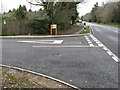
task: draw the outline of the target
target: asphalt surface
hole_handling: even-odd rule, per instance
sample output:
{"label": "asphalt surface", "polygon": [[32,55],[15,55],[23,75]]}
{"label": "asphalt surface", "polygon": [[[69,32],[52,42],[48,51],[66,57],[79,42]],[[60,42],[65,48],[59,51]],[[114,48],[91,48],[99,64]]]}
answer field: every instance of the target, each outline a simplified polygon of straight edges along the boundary
{"label": "asphalt surface", "polygon": [[98,39],[106,46],[116,55],[119,57],[118,52],[118,44],[119,46],[118,42],[120,42],[119,38],[118,37],[120,33],[119,29],[120,31],[120,28],[108,26],[101,25],[95,24],[87,23],[90,27],[91,25],[91,28],[93,31],[94,36]]}
{"label": "asphalt surface", "polygon": [[[92,39],[90,35],[86,36],[73,37],[59,38],[52,38],[32,39],[2,39],[2,64],[13,66],[30,70],[45,74],[50,76],[61,80],[76,86],[80,88],[117,88],[118,86],[118,62],[117,62],[100,46]],[[50,44],[44,44],[39,41],[41,40],[63,40],[63,43],[59,44],[60,45]],[[33,43],[29,41],[35,41],[39,43]],[[93,46],[90,46],[92,42]],[[114,52],[116,52],[116,49],[114,49]],[[94,30],[94,35],[96,35],[95,32]],[[98,34],[97,36],[101,37]],[[20,42],[20,41],[24,41],[25,42]]]}

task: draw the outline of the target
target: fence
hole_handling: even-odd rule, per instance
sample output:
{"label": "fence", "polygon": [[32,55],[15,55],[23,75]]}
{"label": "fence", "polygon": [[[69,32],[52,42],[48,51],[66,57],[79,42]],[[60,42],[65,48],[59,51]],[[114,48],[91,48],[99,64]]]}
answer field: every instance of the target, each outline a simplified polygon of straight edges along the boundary
{"label": "fence", "polygon": [[28,21],[25,20],[21,21],[21,25],[20,22],[17,20],[7,20],[7,21],[5,25],[2,21],[2,35],[28,35],[29,34],[31,30],[28,25]]}

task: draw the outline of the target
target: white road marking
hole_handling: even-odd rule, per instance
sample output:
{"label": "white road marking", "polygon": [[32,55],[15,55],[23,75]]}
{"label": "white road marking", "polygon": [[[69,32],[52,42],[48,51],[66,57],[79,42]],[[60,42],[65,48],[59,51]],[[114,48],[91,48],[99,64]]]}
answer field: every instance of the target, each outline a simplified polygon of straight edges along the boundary
{"label": "white road marking", "polygon": [[90,41],[87,43],[92,44],[92,42]]}
{"label": "white road marking", "polygon": [[87,40],[87,42],[92,42],[89,40]]}
{"label": "white road marking", "polygon": [[97,46],[103,47],[103,51],[104,49],[108,54],[108,55],[112,56],[112,58],[115,62],[119,62],[120,60],[116,55],[112,52],[104,45],[96,38],[94,37],[96,36],[91,35],[89,36],[99,45]]}
{"label": "white road marking", "polygon": [[52,41],[56,41],[54,40],[35,40],[38,41],[49,41],[47,42]]}
{"label": "white road marking", "polygon": [[91,46],[95,46],[93,44],[89,44]]}
{"label": "white road marking", "polygon": [[55,44],[59,44],[63,43],[63,40],[56,40],[52,43]]}
{"label": "white road marking", "polygon": [[86,37],[86,40],[88,40],[90,39]]}
{"label": "white road marking", "polygon": [[86,39],[90,47],[91,46],[95,46],[93,44],[88,37],[89,36],[85,36]]}
{"label": "white road marking", "polygon": [[117,62],[119,62],[120,60],[117,58],[113,56],[111,57]]}
{"label": "white road marking", "polygon": [[63,42],[63,40],[35,40],[33,41],[19,41],[17,42],[26,43],[35,43],[48,44],[62,44]]}
{"label": "white road marking", "polygon": [[94,40],[96,42],[100,42],[98,40]]}
{"label": "white road marking", "polygon": [[[45,48],[49,47],[47,48],[51,47],[55,47],[59,48],[57,47],[70,48],[82,48],[80,47],[85,48],[90,48],[95,47],[99,47],[99,46],[95,46],[93,45],[89,46],[85,45],[87,46],[77,45],[56,45],[58,46],[54,45],[55,46],[52,45],[50,46],[32,46],[35,47],[47,47]],[[100,47],[100,48],[101,48],[102,47]]]}
{"label": "white road marking", "polygon": [[101,44],[101,42],[100,41],[96,41],[97,44]]}
{"label": "white road marking", "polygon": [[89,36],[94,37],[92,34]]}
{"label": "white road marking", "polygon": [[17,42],[29,43],[33,43],[35,41],[19,41]]}
{"label": "white road marking", "polygon": [[103,47],[104,50],[110,50],[106,47]]}
{"label": "white road marking", "polygon": [[99,43],[98,46],[105,46],[101,43]]}
{"label": "white road marking", "polygon": [[110,51],[107,51],[107,52],[110,56],[114,54]]}

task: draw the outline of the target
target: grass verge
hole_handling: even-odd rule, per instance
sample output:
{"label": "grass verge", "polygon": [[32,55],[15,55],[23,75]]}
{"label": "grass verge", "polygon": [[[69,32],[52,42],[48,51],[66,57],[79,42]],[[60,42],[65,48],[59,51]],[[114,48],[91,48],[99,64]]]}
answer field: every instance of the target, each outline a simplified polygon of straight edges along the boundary
{"label": "grass verge", "polygon": [[16,88],[19,88],[15,90],[22,90],[24,88],[39,88],[41,90],[41,89],[44,90],[48,90],[56,88],[65,88],[69,90],[75,90],[77,89],[73,88],[72,87],[59,82],[54,80],[41,75],[39,75],[28,72],[17,69],[12,68],[3,66],[0,66],[0,77],[2,80],[2,86],[3,90],[5,88],[14,88],[9,90],[12,90]]}
{"label": "grass verge", "polygon": [[65,35],[74,34],[79,31],[84,27],[80,25],[73,25],[69,27],[68,30],[58,30],[58,35]]}
{"label": "grass verge", "polygon": [[85,30],[84,28],[79,34],[85,34],[90,33],[90,27],[88,25]]}

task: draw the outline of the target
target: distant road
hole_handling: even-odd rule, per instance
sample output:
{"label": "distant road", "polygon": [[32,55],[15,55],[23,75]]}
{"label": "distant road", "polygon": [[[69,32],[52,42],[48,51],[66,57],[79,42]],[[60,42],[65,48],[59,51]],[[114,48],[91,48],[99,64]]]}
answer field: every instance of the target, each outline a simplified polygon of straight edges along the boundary
{"label": "distant road", "polygon": [[87,25],[91,25],[90,26],[93,31],[94,36],[98,39],[106,46],[117,56],[118,56],[118,46],[119,40],[118,39],[118,35],[120,32],[119,32],[117,27],[106,26],[104,25],[99,25],[95,24],[87,23]]}

